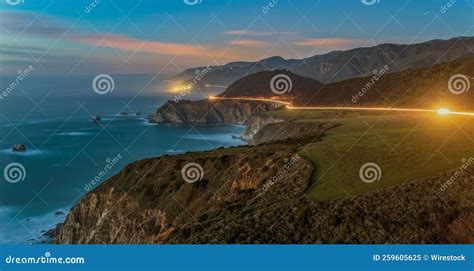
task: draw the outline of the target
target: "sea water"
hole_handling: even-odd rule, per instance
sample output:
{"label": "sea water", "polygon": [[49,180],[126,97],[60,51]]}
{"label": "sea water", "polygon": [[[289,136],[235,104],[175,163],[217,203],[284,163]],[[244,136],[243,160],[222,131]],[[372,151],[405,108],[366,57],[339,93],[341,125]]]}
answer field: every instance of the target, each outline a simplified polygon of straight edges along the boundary
{"label": "sea water", "polygon": [[[52,95],[44,98],[49,92],[43,91],[43,95],[26,97],[25,93],[15,93],[16,97],[8,97],[0,102],[0,243],[37,243],[46,241],[45,233],[63,221],[69,209],[83,197],[91,187],[87,187],[94,180],[104,181],[120,171],[127,164],[141,159],[160,156],[165,154],[173,155],[190,151],[197,151],[245,144],[231,135],[240,135],[243,130],[243,126],[231,125],[199,125],[194,127],[176,124],[151,124],[145,117],[171,97],[165,95],[141,97],[133,94],[113,97]],[[24,169],[24,176],[12,183],[7,180],[5,169],[13,163],[19,163]],[[26,152],[11,152],[12,144],[24,144],[27,148]],[[99,115],[103,119],[98,125],[90,121],[91,115]],[[108,169],[106,175],[101,174],[106,166]],[[139,110],[141,115],[134,114]]]}

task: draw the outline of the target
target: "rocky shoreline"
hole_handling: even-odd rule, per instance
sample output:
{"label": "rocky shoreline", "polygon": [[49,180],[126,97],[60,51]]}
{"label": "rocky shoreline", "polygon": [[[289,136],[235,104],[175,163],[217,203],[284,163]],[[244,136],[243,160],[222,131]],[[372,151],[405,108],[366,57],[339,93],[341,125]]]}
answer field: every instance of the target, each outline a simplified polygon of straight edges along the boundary
{"label": "rocky shoreline", "polygon": [[247,101],[241,101],[223,100],[217,101],[202,100],[198,101],[178,101],[180,102],[169,101],[158,109],[152,118],[155,123],[172,123],[196,125],[197,124],[236,124],[245,125],[245,129],[240,138],[245,141],[251,144],[255,144],[251,139],[265,126],[272,123],[283,122],[284,120],[275,118],[267,114],[267,111],[276,109],[272,105],[266,103]]}

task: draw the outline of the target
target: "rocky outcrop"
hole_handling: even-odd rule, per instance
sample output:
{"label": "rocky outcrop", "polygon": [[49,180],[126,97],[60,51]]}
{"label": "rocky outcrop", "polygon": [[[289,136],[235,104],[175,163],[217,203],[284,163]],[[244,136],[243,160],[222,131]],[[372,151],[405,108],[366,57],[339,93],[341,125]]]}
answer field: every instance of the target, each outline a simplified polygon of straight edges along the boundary
{"label": "rocky outcrop", "polygon": [[14,144],[12,148],[12,152],[25,152],[26,150],[26,146],[22,144]]}
{"label": "rocky outcrop", "polygon": [[[244,211],[243,206],[267,206],[272,204],[264,194],[258,196],[266,181],[271,179],[283,167],[285,160],[293,156],[295,151],[293,147],[279,145],[276,154],[272,148],[262,148],[257,152],[251,148],[245,147],[157,158],[137,162],[129,165],[118,174],[91,192],[77,205],[71,210],[65,222],[61,226],[55,239],[57,243],[167,243],[172,241],[180,231],[197,223],[215,221],[221,223],[224,218]],[[294,195],[302,194],[312,170],[311,164],[302,158],[280,183],[274,185],[275,192],[280,191],[281,201],[290,201]],[[202,165],[202,180],[192,184],[185,182],[180,174],[183,166],[191,162]],[[300,184],[295,187],[291,183]]]}
{"label": "rocky outcrop", "polygon": [[249,119],[255,114],[273,109],[269,103],[223,100],[205,100],[195,101],[188,101],[186,100],[177,102],[169,101],[158,109],[155,114],[155,121],[158,123],[175,123],[198,124],[241,124],[248,123]]}
{"label": "rocky outcrop", "polygon": [[256,144],[252,140],[255,134],[257,134],[262,128],[268,124],[283,121],[283,120],[275,118],[267,114],[258,114],[252,117],[251,117],[244,131],[241,136],[242,139],[250,143],[251,144]]}

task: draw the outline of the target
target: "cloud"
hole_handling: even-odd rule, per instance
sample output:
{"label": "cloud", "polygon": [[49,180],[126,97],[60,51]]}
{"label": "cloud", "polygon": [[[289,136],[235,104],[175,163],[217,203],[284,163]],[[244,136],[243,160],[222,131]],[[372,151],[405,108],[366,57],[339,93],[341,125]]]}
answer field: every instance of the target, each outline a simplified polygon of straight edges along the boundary
{"label": "cloud", "polygon": [[17,33],[28,34],[37,36],[52,37],[59,36],[65,33],[67,29],[61,26],[62,23],[47,16],[40,16],[34,13],[30,12],[2,11],[0,11],[0,30],[9,33]]}
{"label": "cloud", "polygon": [[314,39],[306,39],[292,42],[293,45],[308,47],[328,47],[349,46],[355,46],[360,45],[364,43],[364,41],[360,40],[349,39],[337,38],[318,38]]}
{"label": "cloud", "polygon": [[229,31],[223,32],[224,34],[228,35],[243,36],[241,35],[256,36],[267,36],[277,34],[273,32],[260,32],[249,30],[233,30]]}
{"label": "cloud", "polygon": [[197,57],[201,56],[206,52],[212,52],[211,48],[204,51],[204,47],[200,47],[195,45],[191,45],[180,43],[153,41],[135,39],[124,35],[110,34],[109,35],[103,34],[97,34],[95,35],[83,35],[71,37],[71,39],[84,44],[92,45],[93,46],[106,47],[135,52],[141,52],[164,55],[168,55],[193,56]]}
{"label": "cloud", "polygon": [[112,48],[134,52],[143,52],[162,55],[177,55],[201,57],[206,54],[211,56],[214,51],[210,46],[181,43],[144,40],[138,39],[124,35],[116,34],[107,34],[103,33],[93,34],[82,33],[76,29],[66,29],[57,19],[47,16],[40,16],[31,12],[15,12],[0,11],[1,20],[0,21],[0,29],[9,34],[19,33],[29,35],[45,38],[55,38],[62,37],[62,39],[88,45]]}
{"label": "cloud", "polygon": [[244,40],[235,40],[230,42],[230,45],[236,46],[247,47],[252,47],[256,48],[267,47],[271,46],[272,43],[263,41],[246,39],[242,39]]}

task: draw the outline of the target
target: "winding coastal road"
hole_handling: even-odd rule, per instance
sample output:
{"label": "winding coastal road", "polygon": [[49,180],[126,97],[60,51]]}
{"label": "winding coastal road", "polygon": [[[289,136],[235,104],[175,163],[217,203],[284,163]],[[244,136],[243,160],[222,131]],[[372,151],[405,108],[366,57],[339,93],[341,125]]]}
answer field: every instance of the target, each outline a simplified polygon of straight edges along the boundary
{"label": "winding coastal road", "polygon": [[225,97],[211,96],[207,98],[210,100],[231,100],[252,101],[269,102],[284,105],[287,109],[292,110],[341,110],[364,111],[386,111],[409,112],[429,112],[436,113],[440,115],[453,115],[474,116],[474,112],[469,112],[451,111],[447,108],[431,109],[407,108],[383,107],[361,107],[327,106],[293,106],[291,102],[288,102],[274,99],[264,98],[240,97]]}

